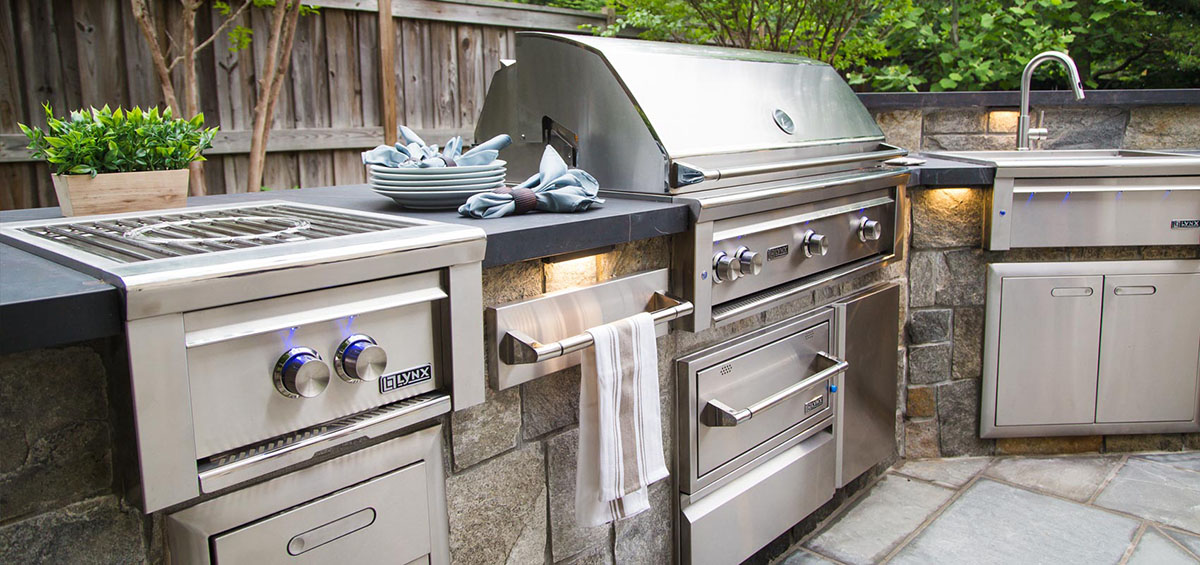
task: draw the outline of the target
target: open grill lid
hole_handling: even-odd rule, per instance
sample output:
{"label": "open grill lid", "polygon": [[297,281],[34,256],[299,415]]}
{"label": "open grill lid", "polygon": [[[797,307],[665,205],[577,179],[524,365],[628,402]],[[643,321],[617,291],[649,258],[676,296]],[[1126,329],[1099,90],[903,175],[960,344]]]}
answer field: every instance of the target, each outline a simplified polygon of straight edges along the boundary
{"label": "open grill lid", "polygon": [[518,143],[505,154],[515,175],[532,172],[543,143],[555,145],[567,160],[595,174],[604,188],[642,192],[683,192],[846,169],[847,163],[898,156],[904,151],[882,144],[883,134],[855,94],[830,65],[798,56],[738,49],[544,33],[517,34],[517,63],[497,71],[475,133],[480,140],[498,133],[513,133]]}

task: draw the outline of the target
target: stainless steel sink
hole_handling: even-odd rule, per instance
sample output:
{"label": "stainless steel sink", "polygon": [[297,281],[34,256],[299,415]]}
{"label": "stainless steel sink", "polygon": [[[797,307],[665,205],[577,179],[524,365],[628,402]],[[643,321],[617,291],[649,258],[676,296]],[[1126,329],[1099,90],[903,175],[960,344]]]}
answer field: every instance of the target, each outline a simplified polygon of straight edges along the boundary
{"label": "stainless steel sink", "polygon": [[1191,155],[1166,151],[1107,149],[1089,149],[1081,150],[983,151],[933,152],[928,155],[946,159],[992,166],[997,167],[997,178],[1043,178],[1061,176],[1115,176],[1160,175],[1189,175],[1200,174],[1200,155]]}
{"label": "stainless steel sink", "polygon": [[985,246],[993,250],[1027,247],[1078,247],[1200,244],[1200,155],[1174,152],[1106,149],[1100,150],[971,151],[927,153],[934,157],[996,167],[996,174],[985,222]]}

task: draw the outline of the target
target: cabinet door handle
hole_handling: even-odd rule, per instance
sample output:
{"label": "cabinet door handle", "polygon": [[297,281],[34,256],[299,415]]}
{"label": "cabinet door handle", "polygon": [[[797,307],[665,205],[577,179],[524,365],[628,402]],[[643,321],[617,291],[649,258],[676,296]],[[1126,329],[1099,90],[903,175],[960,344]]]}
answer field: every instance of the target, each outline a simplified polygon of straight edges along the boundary
{"label": "cabinet door handle", "polygon": [[1156,293],[1156,287],[1152,285],[1141,285],[1137,286],[1118,286],[1114,288],[1114,294],[1119,296],[1134,295],[1152,295]]}
{"label": "cabinet door handle", "polygon": [[1084,297],[1091,296],[1094,292],[1093,288],[1089,287],[1057,287],[1059,288],[1052,288],[1051,295],[1055,297]]}

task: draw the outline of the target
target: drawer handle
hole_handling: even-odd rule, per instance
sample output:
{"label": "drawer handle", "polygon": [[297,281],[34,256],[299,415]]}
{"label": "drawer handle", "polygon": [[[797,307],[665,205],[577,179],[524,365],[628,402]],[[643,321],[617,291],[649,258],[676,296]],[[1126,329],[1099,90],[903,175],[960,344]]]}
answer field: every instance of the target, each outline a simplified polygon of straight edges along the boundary
{"label": "drawer handle", "polygon": [[1114,294],[1119,296],[1132,295],[1152,295],[1156,293],[1156,287],[1152,285],[1143,285],[1139,286],[1118,286],[1114,288]]}
{"label": "drawer handle", "polygon": [[1051,295],[1055,297],[1085,297],[1093,295],[1094,291],[1092,287],[1057,287],[1059,288],[1052,288]]}
{"label": "drawer handle", "polygon": [[366,508],[295,536],[288,541],[287,550],[290,555],[296,556],[331,542],[335,540],[372,525],[376,518],[376,511],[372,508]]}
{"label": "drawer handle", "polygon": [[716,399],[710,400],[705,407],[702,416],[705,420],[705,424],[711,427],[733,427],[750,420],[754,415],[774,407],[804,390],[821,381],[845,370],[849,367],[849,363],[831,356],[824,352],[817,352],[817,359],[826,366],[816,374],[769,396],[743,409],[735,409]]}

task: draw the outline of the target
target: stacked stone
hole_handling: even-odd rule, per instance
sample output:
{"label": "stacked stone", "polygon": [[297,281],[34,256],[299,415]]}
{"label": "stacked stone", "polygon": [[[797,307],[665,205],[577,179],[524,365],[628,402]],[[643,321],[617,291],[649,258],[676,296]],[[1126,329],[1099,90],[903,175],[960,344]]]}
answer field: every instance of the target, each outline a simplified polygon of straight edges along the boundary
{"label": "stacked stone", "polygon": [[162,561],[161,541],[152,519],[118,497],[121,472],[114,471],[113,434],[109,396],[109,382],[101,354],[113,345],[107,341],[80,346],[30,351],[0,356],[0,563],[137,563]]}

